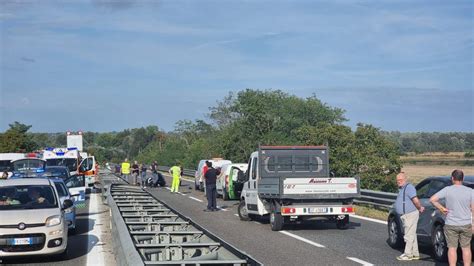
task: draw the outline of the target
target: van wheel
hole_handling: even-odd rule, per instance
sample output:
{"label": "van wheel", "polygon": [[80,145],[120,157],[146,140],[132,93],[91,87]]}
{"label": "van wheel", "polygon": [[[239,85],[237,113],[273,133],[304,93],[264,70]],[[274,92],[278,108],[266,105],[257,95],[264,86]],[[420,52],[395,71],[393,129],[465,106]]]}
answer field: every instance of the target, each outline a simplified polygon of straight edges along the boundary
{"label": "van wheel", "polygon": [[347,215],[346,214],[344,218],[339,220],[338,218],[336,221],[336,227],[339,229],[344,230],[342,229],[346,229],[348,228],[349,220],[349,216]]}
{"label": "van wheel", "polygon": [[389,218],[388,223],[388,243],[390,247],[395,248],[400,248],[403,244],[403,237],[401,231],[401,227],[397,219],[393,216]]}
{"label": "van wheel", "polygon": [[238,207],[238,213],[240,220],[245,221],[250,221],[250,217],[248,213],[246,205],[244,200],[241,200]]}
{"label": "van wheel", "polygon": [[283,229],[284,223],[284,219],[280,212],[277,212],[276,208],[273,208],[273,209],[270,215],[270,220],[271,230],[274,231],[279,231]]}
{"label": "van wheel", "polygon": [[222,197],[224,201],[230,200],[229,199],[229,195],[225,186],[224,185]]}
{"label": "van wheel", "polygon": [[432,243],[434,256],[437,261],[446,262],[447,260],[447,256],[448,250],[443,228],[441,225],[437,225],[433,231],[432,238]]}

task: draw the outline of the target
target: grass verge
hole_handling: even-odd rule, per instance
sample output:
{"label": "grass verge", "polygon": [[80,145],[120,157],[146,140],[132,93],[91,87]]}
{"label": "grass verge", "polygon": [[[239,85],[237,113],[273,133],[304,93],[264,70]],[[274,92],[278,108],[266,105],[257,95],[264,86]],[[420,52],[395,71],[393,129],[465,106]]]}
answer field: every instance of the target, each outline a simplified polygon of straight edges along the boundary
{"label": "grass verge", "polygon": [[388,211],[381,210],[372,208],[365,206],[360,205],[356,205],[355,210],[356,215],[362,216],[366,217],[380,220],[385,221],[387,221],[388,215]]}

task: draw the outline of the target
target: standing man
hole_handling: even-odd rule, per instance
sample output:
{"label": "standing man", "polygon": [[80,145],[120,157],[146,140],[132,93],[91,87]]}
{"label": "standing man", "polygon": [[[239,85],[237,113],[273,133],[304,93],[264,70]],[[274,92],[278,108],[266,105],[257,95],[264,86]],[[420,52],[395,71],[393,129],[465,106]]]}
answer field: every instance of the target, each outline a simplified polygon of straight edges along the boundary
{"label": "standing man", "polygon": [[419,217],[419,212],[424,212],[424,207],[422,207],[416,193],[416,189],[412,184],[408,183],[405,173],[401,172],[396,177],[397,184],[399,188],[399,192],[395,204],[396,211],[400,216],[404,229],[404,240],[406,244],[404,253],[397,257],[397,260],[403,261],[418,260],[420,259],[416,232],[417,230],[417,225]]}
{"label": "standing man", "polygon": [[158,180],[158,166],[157,161],[155,161],[150,165],[150,169],[153,177],[153,184],[157,184]]}
{"label": "standing man", "polygon": [[207,164],[208,170],[207,170],[205,175],[204,176],[206,188],[206,194],[208,203],[207,207],[208,208],[203,211],[216,211],[218,210],[216,204],[217,193],[216,188],[217,170],[212,167],[212,162],[207,162]]}
{"label": "standing man", "polygon": [[[457,252],[458,244],[461,246],[463,257],[464,266],[471,265],[472,254],[470,245],[473,231],[474,207],[474,190],[463,185],[464,173],[460,170],[454,170],[451,175],[452,185],[444,188],[430,198],[430,202],[442,213],[446,215],[444,231],[448,248],[448,257],[449,265],[452,266],[456,265],[457,259]],[[439,203],[439,199],[445,199],[445,203],[446,207]]]}
{"label": "standing man", "polygon": [[137,161],[135,160],[133,165],[131,167],[132,171],[133,185],[137,185],[137,181],[139,176],[139,166]]}
{"label": "standing man", "polygon": [[172,176],[172,181],[171,192],[173,192],[177,193],[179,189],[179,186],[181,174],[181,168],[179,162],[178,164],[174,166],[169,169],[169,172]]}
{"label": "standing man", "polygon": [[121,169],[120,169],[123,179],[130,183],[129,176],[130,178],[130,162],[129,164],[128,159],[127,157],[121,165]]}
{"label": "standing man", "polygon": [[143,163],[142,162],[140,171],[141,173],[141,186],[144,188],[146,188],[146,181],[147,167],[145,163]]}

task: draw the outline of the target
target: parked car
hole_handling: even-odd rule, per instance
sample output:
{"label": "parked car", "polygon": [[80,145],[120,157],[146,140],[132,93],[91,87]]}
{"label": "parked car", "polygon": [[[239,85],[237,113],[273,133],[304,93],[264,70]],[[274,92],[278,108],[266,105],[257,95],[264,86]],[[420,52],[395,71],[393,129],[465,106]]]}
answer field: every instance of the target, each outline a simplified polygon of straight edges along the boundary
{"label": "parked car", "polygon": [[0,181],[0,224],[0,258],[16,256],[47,255],[57,255],[62,257],[67,255],[68,228],[63,215],[64,210],[73,207],[72,201],[67,199],[61,202],[55,185],[52,180],[44,178],[20,178]]}
{"label": "parked car", "polygon": [[[418,222],[417,231],[418,243],[429,245],[433,248],[433,253],[436,260],[441,261],[447,261],[447,246],[443,230],[445,216],[430,203],[429,198],[445,187],[452,185],[451,177],[445,176],[441,177],[429,177],[416,185],[417,195],[422,206],[425,207],[425,211],[421,213]],[[400,217],[396,212],[393,205],[389,211],[388,222],[388,244],[394,248],[401,248],[404,244],[404,231]],[[464,176],[464,185],[474,189],[474,176]],[[474,246],[474,238],[471,244],[472,249]],[[439,202],[445,204],[444,199]]]}
{"label": "parked car", "polygon": [[233,163],[229,160],[225,160],[221,158],[211,158],[213,159],[208,159],[200,160],[199,164],[195,174],[195,190],[199,190],[204,191],[205,184],[204,183],[203,174],[203,170],[206,161],[210,161],[212,164],[213,168],[216,168],[224,166],[222,165]]}
{"label": "parked car", "polygon": [[226,164],[221,167],[221,172],[216,181],[216,186],[217,194],[222,196],[223,200],[235,199],[239,199],[239,195],[242,190],[243,183],[238,183],[239,172],[241,176],[244,175],[248,168],[248,164],[244,163],[233,163],[231,164]]}
{"label": "parked car", "polygon": [[[60,202],[64,202],[66,199],[71,200],[74,204],[74,198],[67,187],[64,180],[60,178],[51,178],[55,186],[59,196]],[[64,208],[64,212],[65,220],[68,226],[69,232],[71,234],[75,234],[76,230],[76,208],[74,205],[69,208],[65,209]]]}

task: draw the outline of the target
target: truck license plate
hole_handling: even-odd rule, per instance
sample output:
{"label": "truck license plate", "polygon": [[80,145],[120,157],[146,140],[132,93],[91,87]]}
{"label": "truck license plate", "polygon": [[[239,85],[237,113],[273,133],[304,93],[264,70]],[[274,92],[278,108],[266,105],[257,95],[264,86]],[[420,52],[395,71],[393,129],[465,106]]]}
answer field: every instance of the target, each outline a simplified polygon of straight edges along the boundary
{"label": "truck license plate", "polygon": [[32,243],[31,238],[17,238],[13,239],[13,245],[30,245]]}
{"label": "truck license plate", "polygon": [[328,209],[326,208],[319,207],[315,208],[309,208],[309,213],[327,213]]}

